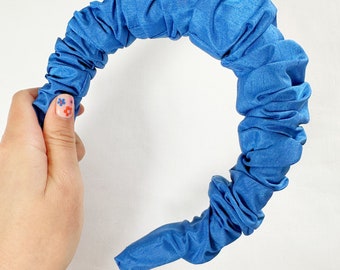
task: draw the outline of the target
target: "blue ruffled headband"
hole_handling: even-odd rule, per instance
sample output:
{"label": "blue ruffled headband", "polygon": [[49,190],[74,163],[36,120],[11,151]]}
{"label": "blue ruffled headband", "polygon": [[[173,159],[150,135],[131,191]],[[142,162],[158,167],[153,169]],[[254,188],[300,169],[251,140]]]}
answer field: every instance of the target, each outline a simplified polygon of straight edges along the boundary
{"label": "blue ruffled headband", "polygon": [[91,79],[95,76],[96,68],[103,68],[108,60],[108,54],[114,53],[117,49],[129,46],[136,39],[168,37],[173,40],[187,35],[194,44],[212,56],[220,60],[223,66],[232,70],[238,78],[237,109],[239,113],[245,116],[239,127],[239,139],[242,151],[235,166],[230,170],[231,182],[220,176],[213,176],[209,189],[210,205],[199,217],[195,217],[191,222],[185,221],[162,226],[128,247],[115,259],[121,270],[150,269],[182,258],[194,264],[207,262],[216,256],[222,248],[235,240],[242,234],[249,235],[260,225],[264,217],[262,210],[274,192],[286,187],[289,181],[285,176],[291,165],[299,161],[306,136],[301,124],[309,122],[307,102],[311,93],[310,86],[304,81],[305,69],[308,59],[302,48],[293,41],[285,40],[276,26],[276,10],[270,0],[105,0],[101,2],[96,2],[76,13],[69,23],[65,38],[57,41],[54,53],[50,56],[47,75],[48,83],[41,88],[34,104],[41,125],[50,102],[59,94],[65,92],[74,95],[77,110],[81,100],[87,93]]}

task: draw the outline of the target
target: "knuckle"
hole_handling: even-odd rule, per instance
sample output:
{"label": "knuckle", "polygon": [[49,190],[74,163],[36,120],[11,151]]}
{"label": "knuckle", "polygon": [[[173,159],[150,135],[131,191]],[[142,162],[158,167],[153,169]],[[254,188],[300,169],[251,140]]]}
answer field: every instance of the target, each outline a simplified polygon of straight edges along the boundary
{"label": "knuckle", "polygon": [[57,129],[53,131],[46,134],[45,135],[45,139],[48,143],[52,145],[65,147],[69,148],[73,148],[76,142],[75,143],[75,139],[74,132],[72,131],[67,130],[63,129]]}
{"label": "knuckle", "polygon": [[26,93],[26,91],[24,90],[19,90],[21,91],[17,91],[12,97],[12,101],[13,103],[16,102],[16,101],[21,99]]}

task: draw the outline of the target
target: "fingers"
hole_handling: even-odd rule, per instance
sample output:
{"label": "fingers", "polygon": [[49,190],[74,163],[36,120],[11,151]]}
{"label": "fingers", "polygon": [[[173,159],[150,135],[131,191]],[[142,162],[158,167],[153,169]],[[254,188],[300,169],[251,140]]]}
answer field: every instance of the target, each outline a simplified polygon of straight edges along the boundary
{"label": "fingers", "polygon": [[[13,171],[13,168],[20,168],[20,170],[14,170],[17,176],[16,179],[17,185],[30,191],[32,187],[45,190],[46,184],[46,179],[51,178],[62,184],[68,181],[81,184],[81,180],[78,163],[85,155],[85,148],[80,138],[74,131],[74,108],[72,96],[66,95],[59,96],[51,104],[46,116],[45,121],[44,130],[42,131],[32,104],[37,96],[38,88],[18,91],[13,97],[6,129],[0,143],[1,150],[0,157],[5,157],[7,166],[12,166],[7,171]],[[78,115],[81,115],[84,111],[84,107],[81,105]],[[24,179],[35,179],[34,185]],[[44,180],[39,181],[40,178]]]}
{"label": "fingers", "polygon": [[78,161],[81,161],[85,155],[85,148],[83,143],[81,139],[78,135],[79,134],[75,134],[76,138],[76,145],[77,157]]}
{"label": "fingers", "polygon": [[78,116],[79,116],[83,114],[85,110],[84,106],[81,104],[80,105],[79,111],[77,115]]}
{"label": "fingers", "polygon": [[48,161],[48,170],[50,178],[62,185],[69,184],[78,179],[80,179],[79,172],[78,159],[81,159],[84,153],[84,148],[78,136],[78,140],[74,130],[74,100],[72,96],[67,94],[61,94],[52,102],[46,114],[43,131],[47,151]]}
{"label": "fingers", "polygon": [[32,104],[35,99],[37,95],[38,89],[34,87],[33,89],[23,90],[16,93],[13,97],[7,123],[7,126],[1,142],[4,143],[22,147],[23,146],[32,146],[41,149],[41,151],[45,152],[45,146],[41,140],[41,129],[38,124],[37,119],[35,112],[32,107]]}

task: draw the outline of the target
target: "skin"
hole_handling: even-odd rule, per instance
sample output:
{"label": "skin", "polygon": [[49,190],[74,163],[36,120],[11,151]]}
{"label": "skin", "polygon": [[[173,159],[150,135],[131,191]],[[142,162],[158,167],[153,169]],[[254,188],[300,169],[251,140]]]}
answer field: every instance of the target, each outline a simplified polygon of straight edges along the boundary
{"label": "skin", "polygon": [[32,104],[37,95],[37,89],[30,89],[21,91],[14,95],[8,118],[8,123],[0,144],[0,270],[57,270],[66,269],[73,257],[79,242],[83,223],[83,185],[79,166],[79,162],[85,154],[84,146],[74,131],[74,117],[62,118],[56,114],[56,99],[52,102],[46,116],[43,131],[39,125]]}

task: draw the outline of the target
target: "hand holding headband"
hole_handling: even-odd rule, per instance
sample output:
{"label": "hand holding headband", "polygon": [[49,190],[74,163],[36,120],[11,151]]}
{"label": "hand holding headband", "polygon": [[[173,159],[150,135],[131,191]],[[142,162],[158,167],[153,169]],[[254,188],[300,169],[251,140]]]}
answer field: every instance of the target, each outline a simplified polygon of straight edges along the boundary
{"label": "hand holding headband", "polygon": [[172,39],[188,36],[193,43],[220,61],[224,67],[232,69],[238,78],[237,111],[245,117],[239,126],[239,138],[242,151],[235,166],[231,170],[231,182],[219,176],[213,177],[209,187],[210,207],[191,221],[169,224],[161,227],[133,244],[123,251],[116,259],[121,270],[150,269],[181,258],[193,263],[203,263],[210,260],[217,255],[222,248],[235,240],[242,234],[249,235],[260,225],[264,217],[262,210],[274,192],[286,187],[288,180],[285,176],[291,165],[299,161],[306,136],[303,129],[300,125],[308,122],[309,118],[307,103],[310,93],[310,86],[304,82],[305,70],[308,59],[301,47],[292,41],[285,40],[276,26],[276,9],[269,0],[107,0],[101,3],[96,2],[74,15],[68,26],[65,38],[57,40],[55,53],[50,56],[47,78],[49,83],[40,89],[39,96],[34,104],[41,124],[49,104],[53,98],[61,92],[67,92],[74,95],[77,106],[88,91],[90,81],[94,76],[97,68],[103,68],[107,61],[107,55],[129,45],[137,38],[149,38],[168,37]]}

